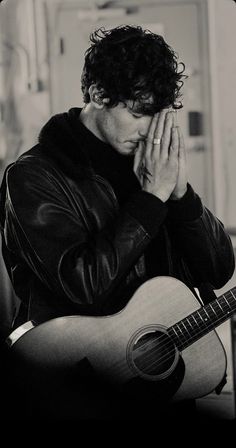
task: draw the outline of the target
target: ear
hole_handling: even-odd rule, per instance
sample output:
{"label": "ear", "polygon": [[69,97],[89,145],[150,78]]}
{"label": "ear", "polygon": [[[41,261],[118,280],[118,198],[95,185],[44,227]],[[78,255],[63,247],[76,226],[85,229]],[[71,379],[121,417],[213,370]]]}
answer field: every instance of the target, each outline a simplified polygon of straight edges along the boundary
{"label": "ear", "polygon": [[94,106],[94,107],[98,109],[102,109],[105,105],[109,103],[109,98],[104,98],[103,96],[103,92],[102,90],[97,88],[96,84],[92,84],[89,88],[90,101]]}

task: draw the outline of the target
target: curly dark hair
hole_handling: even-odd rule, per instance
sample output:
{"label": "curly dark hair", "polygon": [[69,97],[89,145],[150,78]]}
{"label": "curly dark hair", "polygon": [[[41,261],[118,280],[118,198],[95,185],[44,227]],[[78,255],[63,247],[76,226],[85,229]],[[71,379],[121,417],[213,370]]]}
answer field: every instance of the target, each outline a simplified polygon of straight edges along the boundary
{"label": "curly dark hair", "polygon": [[[88,90],[91,84],[96,84],[103,98],[109,98],[109,107],[115,106],[120,102],[133,101],[135,105],[139,104],[142,113],[152,114],[170,106],[177,108],[182,107],[180,91],[183,83],[185,64],[178,62],[178,56],[174,51],[165,41],[163,37],[139,26],[129,25],[121,25],[112,29],[99,28],[90,35],[91,45],[85,53],[85,61],[81,79],[81,83],[84,102],[89,104],[90,100]],[[144,100],[152,97],[152,105],[145,104]],[[178,70],[181,64],[183,70]]]}

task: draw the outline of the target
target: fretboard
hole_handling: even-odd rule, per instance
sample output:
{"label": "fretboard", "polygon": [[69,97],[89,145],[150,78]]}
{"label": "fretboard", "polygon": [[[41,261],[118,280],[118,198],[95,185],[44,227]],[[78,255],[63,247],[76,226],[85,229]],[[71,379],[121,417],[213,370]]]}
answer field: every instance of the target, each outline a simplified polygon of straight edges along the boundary
{"label": "fretboard", "polygon": [[195,311],[168,329],[168,333],[173,340],[180,351],[184,349],[205,335],[225,321],[229,319],[236,310],[236,286],[213,301]]}

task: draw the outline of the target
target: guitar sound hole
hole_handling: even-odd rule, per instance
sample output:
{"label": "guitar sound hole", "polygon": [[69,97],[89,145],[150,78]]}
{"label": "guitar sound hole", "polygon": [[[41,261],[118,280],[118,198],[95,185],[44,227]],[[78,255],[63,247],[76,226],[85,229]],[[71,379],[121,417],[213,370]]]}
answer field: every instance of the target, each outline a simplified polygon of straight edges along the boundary
{"label": "guitar sound hole", "polygon": [[176,350],[175,346],[167,334],[163,332],[159,331],[153,331],[143,335],[137,339],[133,346],[132,359],[134,365],[141,373],[145,375],[155,376],[162,376],[170,372],[176,364]]}

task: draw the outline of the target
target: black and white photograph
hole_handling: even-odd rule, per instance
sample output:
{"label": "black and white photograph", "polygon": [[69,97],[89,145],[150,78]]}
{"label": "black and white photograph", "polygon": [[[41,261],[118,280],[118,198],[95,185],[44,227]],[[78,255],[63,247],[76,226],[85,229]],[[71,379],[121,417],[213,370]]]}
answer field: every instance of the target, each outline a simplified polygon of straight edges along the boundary
{"label": "black and white photograph", "polygon": [[1,420],[29,423],[44,421],[109,422],[123,420],[135,425],[150,422],[157,428],[193,428],[236,426],[236,133],[235,116],[236,94],[236,1],[229,0],[1,0],[0,5],[0,361]]}

